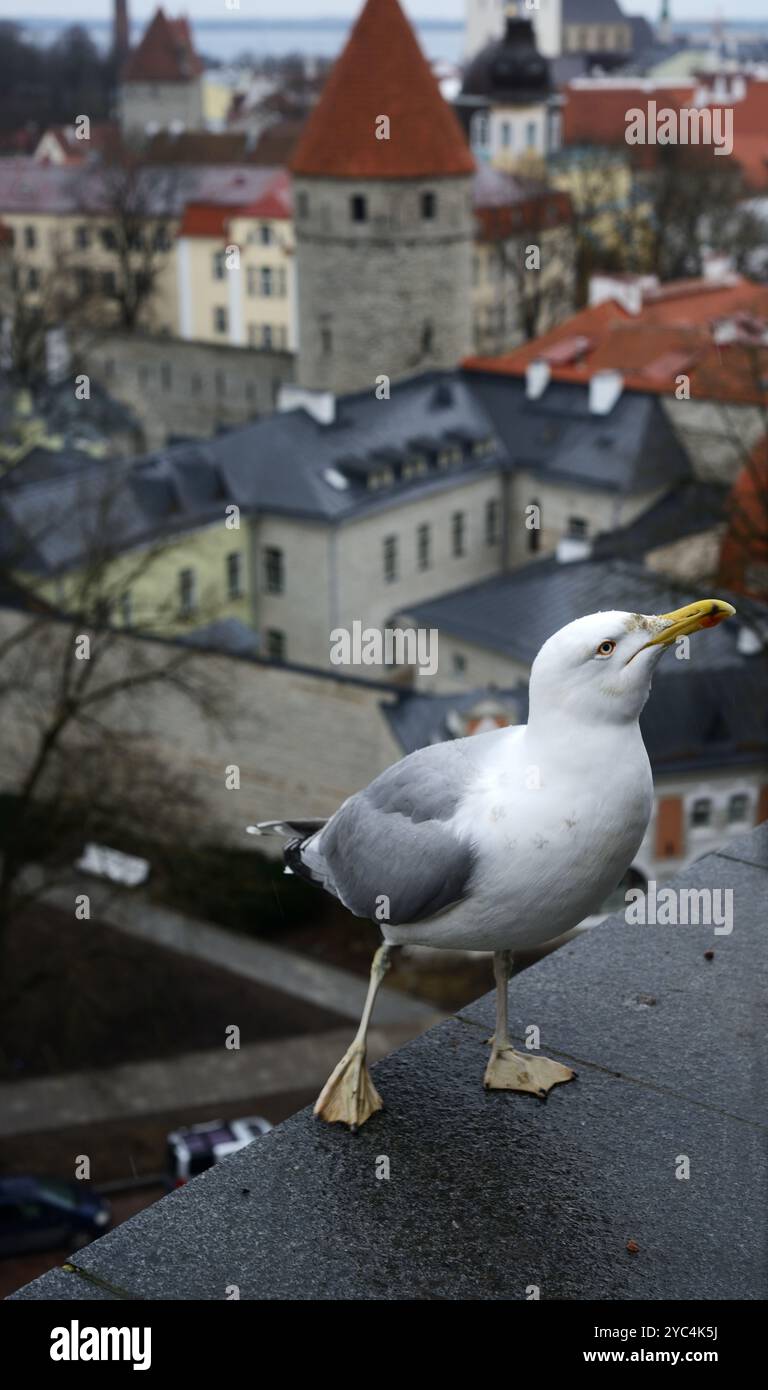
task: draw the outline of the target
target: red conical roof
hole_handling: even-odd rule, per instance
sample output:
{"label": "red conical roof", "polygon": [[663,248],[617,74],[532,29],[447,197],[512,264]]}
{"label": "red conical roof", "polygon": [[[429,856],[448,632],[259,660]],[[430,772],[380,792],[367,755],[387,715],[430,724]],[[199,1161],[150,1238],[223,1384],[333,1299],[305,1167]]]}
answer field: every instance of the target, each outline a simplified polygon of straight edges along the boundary
{"label": "red conical roof", "polygon": [[[460,124],[443,97],[398,0],[368,0],[332,70],[318,104],[308,122],[290,165],[296,175],[362,178],[399,178],[468,175],[474,171],[474,163]],[[389,139],[376,138],[377,120],[386,115],[390,121]]]}

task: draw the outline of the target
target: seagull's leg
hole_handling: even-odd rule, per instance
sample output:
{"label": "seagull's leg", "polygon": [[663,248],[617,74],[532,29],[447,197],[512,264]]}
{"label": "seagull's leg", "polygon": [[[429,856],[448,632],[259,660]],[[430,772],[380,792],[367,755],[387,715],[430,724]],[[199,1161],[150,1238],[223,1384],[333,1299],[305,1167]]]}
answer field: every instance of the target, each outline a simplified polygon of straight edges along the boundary
{"label": "seagull's leg", "polygon": [[493,955],[497,994],[497,1017],[495,1034],[492,1040],[492,1053],[485,1073],[484,1084],[487,1089],[502,1089],[531,1093],[544,1098],[553,1085],[574,1079],[576,1072],[558,1063],[531,1053],[523,1054],[515,1052],[508,1036],[508,982],[512,964],[512,953],[498,952]]}
{"label": "seagull's leg", "polygon": [[358,1031],[351,1045],[328,1079],[314,1106],[314,1114],[330,1123],[341,1122],[348,1124],[354,1133],[373,1113],[382,1108],[383,1103],[372,1081],[366,1063],[367,1032],[377,993],[390,964],[391,945],[384,944],[376,951],[372,964],[368,991]]}

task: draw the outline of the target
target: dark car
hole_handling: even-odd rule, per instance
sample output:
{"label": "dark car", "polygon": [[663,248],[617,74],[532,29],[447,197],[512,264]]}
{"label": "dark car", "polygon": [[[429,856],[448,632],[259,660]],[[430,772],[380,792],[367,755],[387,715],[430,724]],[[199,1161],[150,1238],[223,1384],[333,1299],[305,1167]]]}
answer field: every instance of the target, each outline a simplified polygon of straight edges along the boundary
{"label": "dark car", "polygon": [[87,1183],[26,1176],[0,1178],[0,1257],[41,1250],[61,1248],[74,1249],[86,1244],[109,1228],[111,1217],[111,1206]]}
{"label": "dark car", "polygon": [[212,1166],[271,1130],[272,1124],[259,1115],[227,1121],[216,1120],[199,1124],[172,1132],[168,1135],[167,1152],[167,1180],[169,1186],[182,1186],[191,1178],[197,1176]]}

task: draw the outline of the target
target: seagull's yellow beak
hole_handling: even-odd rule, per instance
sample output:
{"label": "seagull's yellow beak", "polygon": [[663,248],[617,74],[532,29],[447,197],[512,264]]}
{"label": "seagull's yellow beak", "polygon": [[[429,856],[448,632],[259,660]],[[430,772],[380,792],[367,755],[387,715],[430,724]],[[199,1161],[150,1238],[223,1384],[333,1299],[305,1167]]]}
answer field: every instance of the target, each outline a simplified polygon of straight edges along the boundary
{"label": "seagull's yellow beak", "polygon": [[695,602],[679,609],[659,616],[655,621],[665,625],[660,632],[645,644],[643,648],[658,644],[668,645],[680,637],[701,629],[713,627],[734,614],[736,610],[730,603],[717,599],[707,599]]}

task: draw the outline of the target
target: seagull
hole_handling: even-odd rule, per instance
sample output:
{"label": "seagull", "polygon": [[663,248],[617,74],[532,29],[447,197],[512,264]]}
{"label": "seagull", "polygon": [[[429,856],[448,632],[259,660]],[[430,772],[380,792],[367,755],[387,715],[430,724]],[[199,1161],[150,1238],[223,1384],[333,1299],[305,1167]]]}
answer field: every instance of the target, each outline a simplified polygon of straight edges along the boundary
{"label": "seagull", "polygon": [[507,1034],[508,982],[515,950],[541,946],[576,926],[617,887],[643,841],[653,807],[652,773],[638,723],[659,657],[679,639],[719,623],[736,612],[728,602],[708,598],[659,616],[609,610],[581,617],[552,634],[537,654],[530,673],[528,722],[413,751],[346,800],[328,820],[276,820],[249,827],[250,833],[282,835],[286,869],[323,888],[355,915],[378,923],[384,940],[373,959],[367,995],[357,1035],[319,1094],[314,1113],[329,1123],[342,1122],[355,1131],[383,1106],[366,1064],[367,1034],[376,995],[389,966],[392,948],[407,944],[493,952],[497,999],[496,1028],[484,1080],[486,1088],[532,1093],[543,1099],[554,1085],[574,1079],[574,1071],[541,1055],[516,1053]]}

